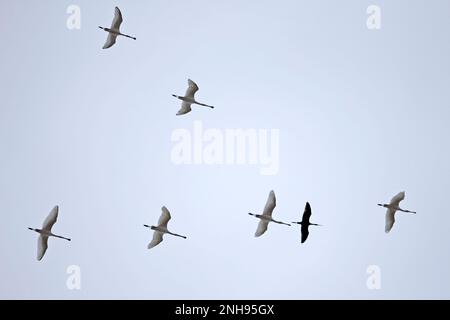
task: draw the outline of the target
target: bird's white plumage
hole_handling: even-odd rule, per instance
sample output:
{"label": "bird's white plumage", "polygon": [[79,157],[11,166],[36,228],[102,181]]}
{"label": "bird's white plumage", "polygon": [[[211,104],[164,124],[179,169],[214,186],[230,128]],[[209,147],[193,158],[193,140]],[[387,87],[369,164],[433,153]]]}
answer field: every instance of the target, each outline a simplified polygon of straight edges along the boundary
{"label": "bird's white plumage", "polygon": [[167,228],[168,222],[170,221],[171,217],[169,210],[164,206],[161,209],[162,212],[159,218],[158,223],[157,230],[154,230],[154,232],[152,240],[149,244],[147,249],[150,249],[154,247],[163,241],[163,237],[164,233],[170,233]]}
{"label": "bird's white plumage", "polygon": [[265,207],[263,213],[264,216],[268,216],[271,217],[272,215],[272,213],[276,205],[276,199],[274,191],[272,189],[269,194]]}
{"label": "bird's white plumage", "polygon": [[155,231],[153,235],[152,241],[149,243],[147,248],[150,249],[154,247],[163,241],[163,233],[158,231]]}
{"label": "bird's white plumage", "polygon": [[52,228],[55,223],[56,223],[58,215],[59,210],[59,206],[55,206],[48,215],[45,220],[42,226],[42,230],[51,231]]}
{"label": "bird's white plumage", "polygon": [[164,206],[161,208],[162,212],[161,215],[158,221],[158,227],[168,228],[167,227],[167,225],[171,217],[169,210]]}
{"label": "bird's white plumage", "polygon": [[47,216],[42,225],[42,229],[38,229],[28,228],[38,233],[39,233],[37,251],[37,260],[41,260],[45,254],[48,247],[48,237],[55,237],[64,239],[70,241],[71,239],[56,235],[51,232],[53,226],[57,221],[59,209],[60,208],[56,205],[50,212]]}
{"label": "bird's white plumage", "polygon": [[115,12],[113,20],[110,28],[112,32],[108,32],[108,36],[106,41],[102,49],[106,49],[111,47],[116,43],[117,35],[120,31],[120,26],[123,21],[122,15],[120,9],[117,7],[115,7]]}
{"label": "bird's white plumage", "polygon": [[400,192],[391,199],[390,204],[390,205],[398,207],[400,202],[405,199],[405,192],[403,191],[404,192]]}
{"label": "bird's white plumage", "polygon": [[395,214],[396,210],[395,209],[391,209],[389,208],[386,213],[385,220],[385,232],[388,233],[389,233],[393,226],[395,222]]}
{"label": "bird's white plumage", "polygon": [[103,47],[101,48],[106,49],[112,47],[116,42],[117,35],[112,33],[108,33],[107,39]]}
{"label": "bird's white plumage", "polygon": [[38,238],[38,243],[37,256],[37,260],[40,261],[43,257],[48,247],[48,236],[40,234]]}
{"label": "bird's white plumage", "polygon": [[182,115],[188,113],[192,110],[191,107],[191,103],[189,103],[185,101],[183,101],[181,105],[181,107],[177,113],[176,115]]}
{"label": "bird's white plumage", "polygon": [[181,107],[178,111],[176,115],[183,115],[190,112],[191,110],[191,105],[193,104],[202,106],[210,108],[214,108],[214,106],[209,105],[202,103],[199,102],[195,100],[195,95],[199,88],[195,82],[190,79],[188,79],[188,87],[185,93],[185,96],[181,96],[173,95],[175,97],[183,101],[181,105]]}
{"label": "bird's white plumage", "polygon": [[388,208],[385,217],[385,232],[388,233],[390,232],[395,222],[395,214],[400,203],[405,197],[405,192],[403,191],[404,192],[400,192],[392,198],[389,204],[390,208]]}
{"label": "bird's white plumage", "polygon": [[269,222],[268,220],[260,220],[256,231],[255,233],[255,237],[258,237],[265,233],[266,229],[267,230]]}
{"label": "bird's white plumage", "polygon": [[186,97],[194,99],[195,94],[199,89],[199,88],[195,82],[190,79],[188,79],[188,87],[186,91],[185,96]]}
{"label": "bird's white plumage", "polygon": [[257,229],[255,233],[255,237],[258,237],[265,233],[268,227],[268,225],[272,216],[272,213],[276,205],[276,199],[275,194],[273,190],[269,191],[269,195],[264,208],[262,216],[266,217],[268,218],[262,218],[260,217],[261,220],[259,221]]}
{"label": "bird's white plumage", "polygon": [[115,12],[113,20],[111,25],[111,29],[118,32],[119,30],[120,32],[120,26],[123,21],[122,15],[120,9],[117,7],[115,7]]}

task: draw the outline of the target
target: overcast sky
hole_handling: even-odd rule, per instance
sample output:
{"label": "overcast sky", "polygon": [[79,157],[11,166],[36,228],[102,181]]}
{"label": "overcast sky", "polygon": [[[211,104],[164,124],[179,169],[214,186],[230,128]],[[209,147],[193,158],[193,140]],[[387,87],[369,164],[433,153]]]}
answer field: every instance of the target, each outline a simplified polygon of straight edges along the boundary
{"label": "overcast sky", "polygon": [[[450,298],[450,218],[447,201],[450,190],[449,150],[450,90],[449,0],[419,1],[296,1],[181,0],[123,1],[1,1],[0,103],[0,210],[3,222],[0,237],[0,298],[76,299],[113,298],[162,299],[248,299],[359,298],[369,299],[416,298]],[[259,165],[176,165],[171,161],[172,133],[180,128],[192,131],[196,119],[207,129],[279,129],[279,172],[275,175],[261,175]],[[288,222],[299,220],[306,201],[313,207],[312,221],[325,226],[312,228],[308,242],[300,244],[300,228],[272,224],[261,238],[253,238],[258,221],[247,212],[260,213],[272,188],[278,199],[273,218]],[[73,238],[71,242],[52,238],[43,261],[36,261],[37,234],[26,229],[39,226],[56,203],[61,207],[54,233]],[[188,236],[188,240],[167,236],[159,246],[147,251],[153,233],[141,224],[156,224],[163,204],[171,211],[170,230]],[[419,212],[416,216],[399,213],[391,234],[384,234],[384,210],[375,204],[388,201],[400,191],[407,191],[402,207]],[[171,94],[184,94],[189,77],[199,84],[198,100],[216,106],[215,110],[195,106],[191,113],[176,117],[180,104]],[[116,4],[123,13],[122,31],[138,39],[119,38],[113,48],[102,50],[107,34],[97,26],[110,26]],[[381,30],[368,30],[366,8],[373,3],[381,7]],[[66,268],[72,264],[81,267],[81,290],[68,290]],[[81,9],[81,30],[68,30],[66,8],[73,3]],[[381,270],[381,290],[368,290],[366,268],[376,264]]]}

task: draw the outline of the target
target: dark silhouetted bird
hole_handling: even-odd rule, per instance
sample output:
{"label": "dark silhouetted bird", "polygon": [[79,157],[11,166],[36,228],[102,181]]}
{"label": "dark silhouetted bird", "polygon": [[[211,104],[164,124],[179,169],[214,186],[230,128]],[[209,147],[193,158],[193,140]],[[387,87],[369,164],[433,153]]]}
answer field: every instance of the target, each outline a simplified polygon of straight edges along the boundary
{"label": "dark silhouetted bird", "polygon": [[308,229],[310,225],[318,226],[322,226],[321,225],[312,223],[310,223],[311,211],[311,207],[309,203],[307,201],[304,211],[301,222],[292,222],[292,223],[301,225],[301,243],[304,243],[308,237],[309,233]]}

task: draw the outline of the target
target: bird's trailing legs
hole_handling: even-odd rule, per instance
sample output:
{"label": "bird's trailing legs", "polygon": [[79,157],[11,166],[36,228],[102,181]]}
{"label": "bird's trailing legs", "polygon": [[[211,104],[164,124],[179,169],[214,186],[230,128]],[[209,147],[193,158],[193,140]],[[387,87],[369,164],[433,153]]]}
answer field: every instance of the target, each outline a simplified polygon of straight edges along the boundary
{"label": "bird's trailing legs", "polygon": [[407,213],[415,214],[418,212],[412,211],[401,209],[399,209],[399,211]]}
{"label": "bird's trailing legs", "polygon": [[185,98],[187,97],[180,96],[173,94],[172,95],[172,96],[179,99],[183,101],[185,101],[189,103],[198,105],[210,108],[214,108],[214,106],[209,105],[197,102],[198,101],[194,101],[190,99]]}
{"label": "bird's trailing legs", "polygon": [[150,229],[158,231],[169,234],[175,236],[180,237],[186,239],[187,239],[187,237],[167,231],[161,231],[156,228],[158,227],[152,226],[151,226],[144,224],[144,227],[150,228]]}
{"label": "bird's trailing legs", "polygon": [[283,224],[284,225],[291,226],[291,224],[285,223],[280,221],[272,220],[272,222],[274,222],[278,224]]}
{"label": "bird's trailing legs", "polygon": [[185,236],[184,236],[170,232],[168,232],[168,234],[179,237],[186,239],[188,238]]}
{"label": "bird's trailing legs", "polygon": [[109,33],[113,33],[114,34],[123,36],[131,39],[136,40],[136,37],[134,37],[124,34],[121,33],[116,31],[112,31],[111,29],[99,26],[97,26],[101,29]]}
{"label": "bird's trailing legs", "polygon": [[214,106],[209,105],[196,102],[193,103],[201,106],[204,106],[210,108],[214,108]]}
{"label": "bird's trailing legs", "polygon": [[72,241],[71,240],[70,238],[66,238],[61,236],[56,235],[52,235],[52,236],[63,239],[68,241]]}
{"label": "bird's trailing legs", "polygon": [[393,207],[389,205],[385,204],[378,204],[378,206],[399,211],[406,213],[417,214],[417,212],[403,209],[398,207],[396,208]]}
{"label": "bird's trailing legs", "polygon": [[122,34],[120,32],[120,36],[121,35],[128,38],[135,40],[136,40],[136,37],[128,36],[130,35]]}
{"label": "bird's trailing legs", "polygon": [[63,239],[68,241],[72,241],[70,240],[72,239],[61,236],[53,234],[47,231],[44,231],[42,230],[29,227],[28,228],[29,230],[34,231],[45,236],[50,237],[54,237]]}
{"label": "bird's trailing legs", "polygon": [[[324,225],[312,223],[307,224],[309,225],[316,226],[322,226]],[[291,222],[294,224],[298,224],[302,225],[302,222]]]}

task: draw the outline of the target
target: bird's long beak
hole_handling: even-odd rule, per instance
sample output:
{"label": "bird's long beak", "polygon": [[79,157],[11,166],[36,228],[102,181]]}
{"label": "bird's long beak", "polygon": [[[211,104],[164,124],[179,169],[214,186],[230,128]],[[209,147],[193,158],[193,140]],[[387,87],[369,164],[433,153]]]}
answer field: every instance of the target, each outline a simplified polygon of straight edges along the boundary
{"label": "bird's long beak", "polygon": [[33,231],[33,228],[29,227],[28,228],[28,229]]}

